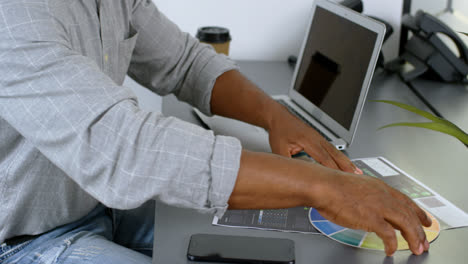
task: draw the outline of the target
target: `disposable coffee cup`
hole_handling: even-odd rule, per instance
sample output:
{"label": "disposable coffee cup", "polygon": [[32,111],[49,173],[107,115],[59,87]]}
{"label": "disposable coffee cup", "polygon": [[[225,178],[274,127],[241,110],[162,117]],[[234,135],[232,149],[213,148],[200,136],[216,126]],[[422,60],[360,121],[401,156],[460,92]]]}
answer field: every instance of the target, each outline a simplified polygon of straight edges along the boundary
{"label": "disposable coffee cup", "polygon": [[231,37],[228,29],[227,28],[212,26],[207,27],[202,27],[198,29],[196,37],[200,40],[200,42],[209,44],[213,46],[216,52],[224,54],[229,56],[229,46],[231,39]]}

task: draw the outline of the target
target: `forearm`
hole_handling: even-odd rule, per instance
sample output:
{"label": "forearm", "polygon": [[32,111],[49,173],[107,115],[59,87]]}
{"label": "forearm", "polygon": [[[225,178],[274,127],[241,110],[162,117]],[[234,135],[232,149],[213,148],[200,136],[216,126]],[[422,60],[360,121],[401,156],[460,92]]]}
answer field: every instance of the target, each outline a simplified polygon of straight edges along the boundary
{"label": "forearm", "polygon": [[318,205],[316,202],[324,186],[326,173],[341,173],[338,171],[333,171],[322,166],[307,162],[288,158],[273,154],[250,152],[244,150],[242,153],[240,167],[235,187],[229,201],[229,209],[256,209],[279,208],[287,208],[299,206],[307,206]]}
{"label": "forearm", "polygon": [[214,86],[211,99],[211,110],[213,114],[232,118],[256,125],[264,128],[268,130],[275,114],[285,112],[284,108],[273,100],[270,96],[265,93],[245,77],[238,71],[233,70],[225,73],[218,77]]}

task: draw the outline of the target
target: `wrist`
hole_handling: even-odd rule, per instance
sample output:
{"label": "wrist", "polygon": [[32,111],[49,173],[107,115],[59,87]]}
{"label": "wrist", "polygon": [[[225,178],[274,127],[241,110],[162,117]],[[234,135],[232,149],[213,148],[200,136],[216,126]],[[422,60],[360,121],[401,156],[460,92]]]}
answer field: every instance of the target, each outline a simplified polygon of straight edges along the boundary
{"label": "wrist", "polygon": [[281,117],[288,114],[289,114],[288,110],[282,105],[274,100],[270,99],[271,102],[268,103],[263,112],[265,115],[263,119],[265,120],[264,122],[265,126],[264,127],[267,131],[271,131],[277,124],[279,120],[285,120]]}
{"label": "wrist", "polygon": [[310,167],[306,170],[302,168],[302,171],[306,171],[311,174],[306,175],[308,180],[304,185],[305,189],[303,193],[306,200],[306,205],[312,207],[317,208],[321,208],[325,206],[329,203],[328,198],[332,196],[335,189],[331,183],[343,172],[331,169],[318,164],[314,164],[304,161]]}
{"label": "wrist", "polygon": [[262,153],[249,152],[244,150],[241,157],[241,165],[235,187],[229,201],[230,208],[234,209],[277,208],[286,208],[300,206],[306,206],[317,207],[322,205],[322,201],[327,193],[329,184],[325,181],[328,169],[323,166],[300,160],[287,158],[277,155]]}
{"label": "wrist", "polygon": [[[281,174],[286,175],[289,189],[290,189],[292,194],[301,206],[314,207],[318,207],[322,206],[324,201],[331,191],[329,182],[333,176],[330,175],[339,172],[311,162],[298,159],[281,157],[285,162],[281,171]],[[280,160],[277,164],[281,164]]]}

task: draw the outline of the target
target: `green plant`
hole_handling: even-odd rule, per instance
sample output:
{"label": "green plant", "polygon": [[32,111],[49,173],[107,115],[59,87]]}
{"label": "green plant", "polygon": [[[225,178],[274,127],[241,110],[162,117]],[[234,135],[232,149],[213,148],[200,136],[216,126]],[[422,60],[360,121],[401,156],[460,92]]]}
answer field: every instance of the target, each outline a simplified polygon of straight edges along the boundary
{"label": "green plant", "polygon": [[394,105],[401,108],[409,111],[424,117],[432,121],[432,122],[421,123],[417,123],[403,122],[390,124],[379,128],[380,129],[397,126],[402,126],[419,127],[437,131],[453,136],[459,140],[468,147],[468,134],[451,122],[445,119],[436,116],[432,114],[407,104],[386,100],[373,100],[373,102],[380,102],[389,104]]}

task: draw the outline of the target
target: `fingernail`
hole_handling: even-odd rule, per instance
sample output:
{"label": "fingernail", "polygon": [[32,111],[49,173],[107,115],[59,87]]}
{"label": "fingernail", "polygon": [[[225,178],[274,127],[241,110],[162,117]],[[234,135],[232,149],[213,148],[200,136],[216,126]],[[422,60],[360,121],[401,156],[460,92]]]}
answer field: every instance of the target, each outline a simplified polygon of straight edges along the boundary
{"label": "fingernail", "polygon": [[356,167],[354,173],[357,174],[361,174],[362,176],[363,172],[361,169],[360,169]]}
{"label": "fingernail", "polygon": [[419,246],[418,251],[418,255],[422,254],[424,252],[424,248],[422,242]]}
{"label": "fingernail", "polygon": [[424,245],[425,252],[426,251],[428,251],[430,246],[429,242],[427,241],[429,240],[425,240]]}

